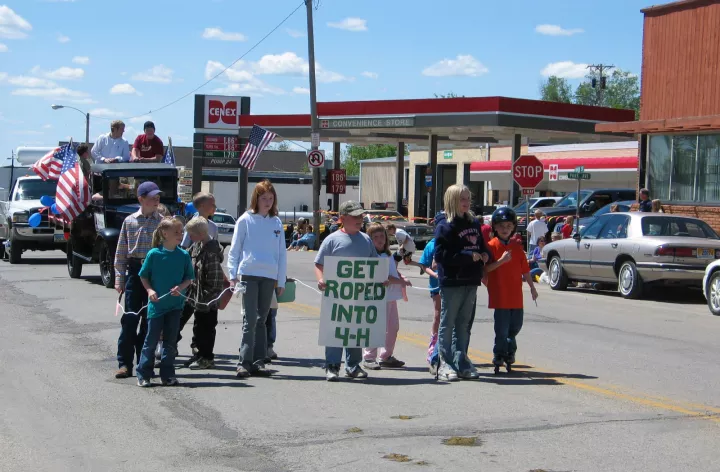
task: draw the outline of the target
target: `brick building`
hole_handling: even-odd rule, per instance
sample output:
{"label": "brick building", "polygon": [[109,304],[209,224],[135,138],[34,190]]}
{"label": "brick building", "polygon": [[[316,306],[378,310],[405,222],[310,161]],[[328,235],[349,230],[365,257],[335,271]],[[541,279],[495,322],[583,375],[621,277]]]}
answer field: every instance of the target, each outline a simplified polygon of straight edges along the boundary
{"label": "brick building", "polygon": [[640,121],[620,123],[605,123],[596,125],[597,132],[635,133],[639,138],[638,187],[649,188],[652,199],[660,199],[666,212],[700,217],[720,232],[720,0],[684,0],[643,9],[644,25]]}

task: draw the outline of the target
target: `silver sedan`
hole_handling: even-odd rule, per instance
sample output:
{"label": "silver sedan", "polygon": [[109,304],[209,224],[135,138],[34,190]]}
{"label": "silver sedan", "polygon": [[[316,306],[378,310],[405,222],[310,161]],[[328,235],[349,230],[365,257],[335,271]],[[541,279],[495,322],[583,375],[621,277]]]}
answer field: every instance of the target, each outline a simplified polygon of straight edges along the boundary
{"label": "silver sedan", "polygon": [[547,269],[550,287],[555,290],[565,290],[572,281],[616,284],[621,295],[626,298],[641,298],[645,286],[655,284],[672,284],[701,287],[706,266],[720,257],[720,239],[715,231],[701,219],[658,213],[629,212],[625,213],[609,213],[599,217],[574,238],[554,242],[544,247],[542,263]]}

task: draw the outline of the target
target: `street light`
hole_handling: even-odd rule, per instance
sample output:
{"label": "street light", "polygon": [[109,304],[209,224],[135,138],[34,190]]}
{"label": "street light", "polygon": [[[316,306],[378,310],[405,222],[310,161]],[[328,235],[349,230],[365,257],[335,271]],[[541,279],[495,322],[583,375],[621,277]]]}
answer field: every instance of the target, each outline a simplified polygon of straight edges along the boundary
{"label": "street light", "polygon": [[71,106],[53,104],[51,107],[54,110],[65,108],[72,109],[77,111],[84,115],[86,119],[86,126],[85,143],[89,145],[89,136],[90,118],[90,114]]}

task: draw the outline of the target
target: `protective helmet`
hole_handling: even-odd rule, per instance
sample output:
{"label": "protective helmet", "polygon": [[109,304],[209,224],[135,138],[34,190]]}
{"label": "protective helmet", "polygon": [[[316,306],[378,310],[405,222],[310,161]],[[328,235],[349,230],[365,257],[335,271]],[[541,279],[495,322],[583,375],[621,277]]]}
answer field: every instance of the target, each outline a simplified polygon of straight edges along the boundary
{"label": "protective helmet", "polygon": [[507,222],[512,222],[514,226],[513,234],[517,225],[517,217],[516,213],[512,208],[508,207],[502,207],[495,210],[492,215],[491,220],[491,225],[494,230],[496,224]]}

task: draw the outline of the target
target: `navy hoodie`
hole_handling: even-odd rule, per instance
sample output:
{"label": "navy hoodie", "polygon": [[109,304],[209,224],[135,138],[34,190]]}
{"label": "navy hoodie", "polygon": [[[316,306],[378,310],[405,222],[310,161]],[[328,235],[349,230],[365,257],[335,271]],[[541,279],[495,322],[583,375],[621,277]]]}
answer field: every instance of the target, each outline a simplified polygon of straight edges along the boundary
{"label": "navy hoodie", "polygon": [[485,253],[490,257],[490,253],[485,243],[481,229],[481,224],[476,218],[469,222],[466,218],[457,217],[448,223],[444,213],[436,215],[435,219],[436,227],[435,235],[436,239],[435,258],[438,268],[438,276],[440,287],[465,286],[481,286],[484,265],[482,261],[473,262],[472,252]]}

